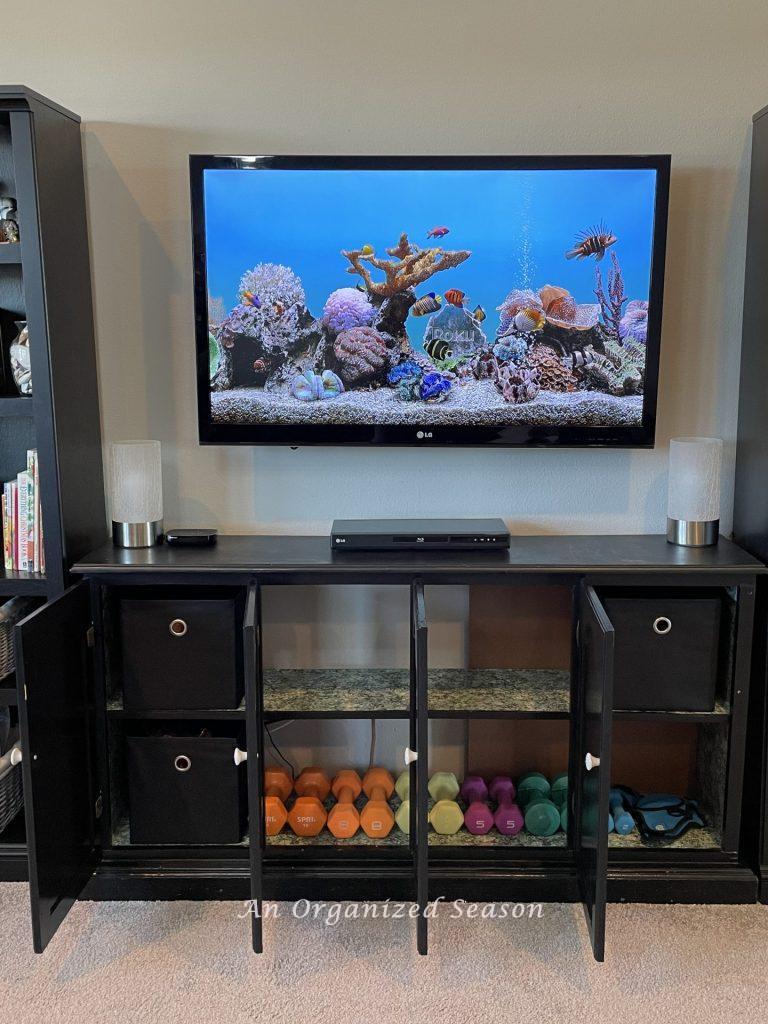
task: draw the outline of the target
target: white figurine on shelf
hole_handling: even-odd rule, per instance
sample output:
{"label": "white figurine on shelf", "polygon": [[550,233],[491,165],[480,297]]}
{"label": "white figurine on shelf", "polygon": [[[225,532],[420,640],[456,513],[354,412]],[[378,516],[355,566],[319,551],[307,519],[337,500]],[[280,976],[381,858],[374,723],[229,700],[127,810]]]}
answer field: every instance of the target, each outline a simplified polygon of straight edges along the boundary
{"label": "white figurine on shelf", "polygon": [[17,207],[16,200],[9,196],[0,196],[0,244],[14,243],[18,243],[20,237],[17,216]]}
{"label": "white figurine on shelf", "polygon": [[19,333],[15,341],[10,347],[10,360],[13,379],[21,396],[27,396],[32,394],[32,385],[29,340],[29,333],[26,321],[16,321],[15,325]]}

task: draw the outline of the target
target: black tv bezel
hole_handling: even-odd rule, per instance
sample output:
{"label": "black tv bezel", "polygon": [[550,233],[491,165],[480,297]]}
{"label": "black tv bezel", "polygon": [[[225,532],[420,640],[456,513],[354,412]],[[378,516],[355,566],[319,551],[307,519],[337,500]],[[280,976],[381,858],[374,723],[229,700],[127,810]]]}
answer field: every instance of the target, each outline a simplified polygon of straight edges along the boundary
{"label": "black tv bezel", "polygon": [[[606,156],[235,156],[194,154],[189,156],[192,226],[199,441],[201,445],[366,446],[411,446],[586,447],[653,448],[655,437],[671,157],[667,154]],[[383,424],[223,424],[211,422],[205,222],[203,176],[207,169],[437,170],[650,169],[657,171],[643,413],[641,426],[550,426],[517,424],[497,427],[478,426],[462,427],[430,423],[401,425]]]}

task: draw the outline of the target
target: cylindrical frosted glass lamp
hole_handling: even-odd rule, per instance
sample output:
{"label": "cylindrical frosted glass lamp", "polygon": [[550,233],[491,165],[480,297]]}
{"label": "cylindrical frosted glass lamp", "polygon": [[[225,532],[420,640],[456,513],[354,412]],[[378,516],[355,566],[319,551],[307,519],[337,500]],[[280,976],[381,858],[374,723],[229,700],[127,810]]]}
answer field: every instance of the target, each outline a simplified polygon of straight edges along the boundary
{"label": "cylindrical frosted glass lamp", "polygon": [[116,546],[127,548],[150,547],[160,542],[162,535],[163,502],[162,498],[161,446],[159,441],[142,440],[117,442],[111,445],[110,462],[110,500],[112,520],[113,541]]}
{"label": "cylindrical frosted glass lamp", "polygon": [[717,544],[719,532],[720,498],[720,475],[722,456],[722,440],[717,438],[697,437],[679,437],[670,440],[668,496],[667,541],[684,546],[704,546]]}

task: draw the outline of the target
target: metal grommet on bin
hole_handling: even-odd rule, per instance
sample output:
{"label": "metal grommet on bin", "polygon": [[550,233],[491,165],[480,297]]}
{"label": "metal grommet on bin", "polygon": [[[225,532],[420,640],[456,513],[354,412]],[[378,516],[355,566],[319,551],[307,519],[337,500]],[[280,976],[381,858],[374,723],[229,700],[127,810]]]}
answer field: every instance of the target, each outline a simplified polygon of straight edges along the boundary
{"label": "metal grommet on bin", "polygon": [[672,622],[667,616],[658,616],[653,623],[653,629],[655,633],[662,636],[668,634],[672,628]]}
{"label": "metal grommet on bin", "polygon": [[177,755],[174,761],[174,764],[177,771],[182,772],[186,772],[190,770],[191,766],[191,759],[186,755]]}
{"label": "metal grommet on bin", "polygon": [[169,625],[169,630],[172,636],[180,638],[186,635],[188,631],[187,623],[183,619],[177,618],[171,621]]}

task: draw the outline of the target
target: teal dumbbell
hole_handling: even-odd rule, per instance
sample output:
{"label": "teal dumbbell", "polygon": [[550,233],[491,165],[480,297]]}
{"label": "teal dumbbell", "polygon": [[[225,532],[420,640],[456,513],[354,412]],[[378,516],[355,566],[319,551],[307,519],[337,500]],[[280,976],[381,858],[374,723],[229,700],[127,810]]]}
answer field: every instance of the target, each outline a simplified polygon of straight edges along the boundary
{"label": "teal dumbbell", "polygon": [[551,789],[550,784],[545,775],[539,772],[532,771],[524,774],[519,778],[517,785],[517,799],[521,806],[526,805],[533,796],[537,795],[546,797],[550,796]]}
{"label": "teal dumbbell", "polygon": [[567,833],[568,813],[568,772],[563,772],[554,777],[551,784],[551,798],[560,811],[561,829]]}
{"label": "teal dumbbell", "polygon": [[538,794],[529,797],[526,803],[524,812],[525,826],[528,832],[539,837],[547,837],[556,833],[561,828],[561,811],[554,802],[544,795]]}
{"label": "teal dumbbell", "polygon": [[568,791],[568,772],[563,772],[558,774],[552,779],[550,791],[550,797],[554,803],[560,806],[567,801]]}

